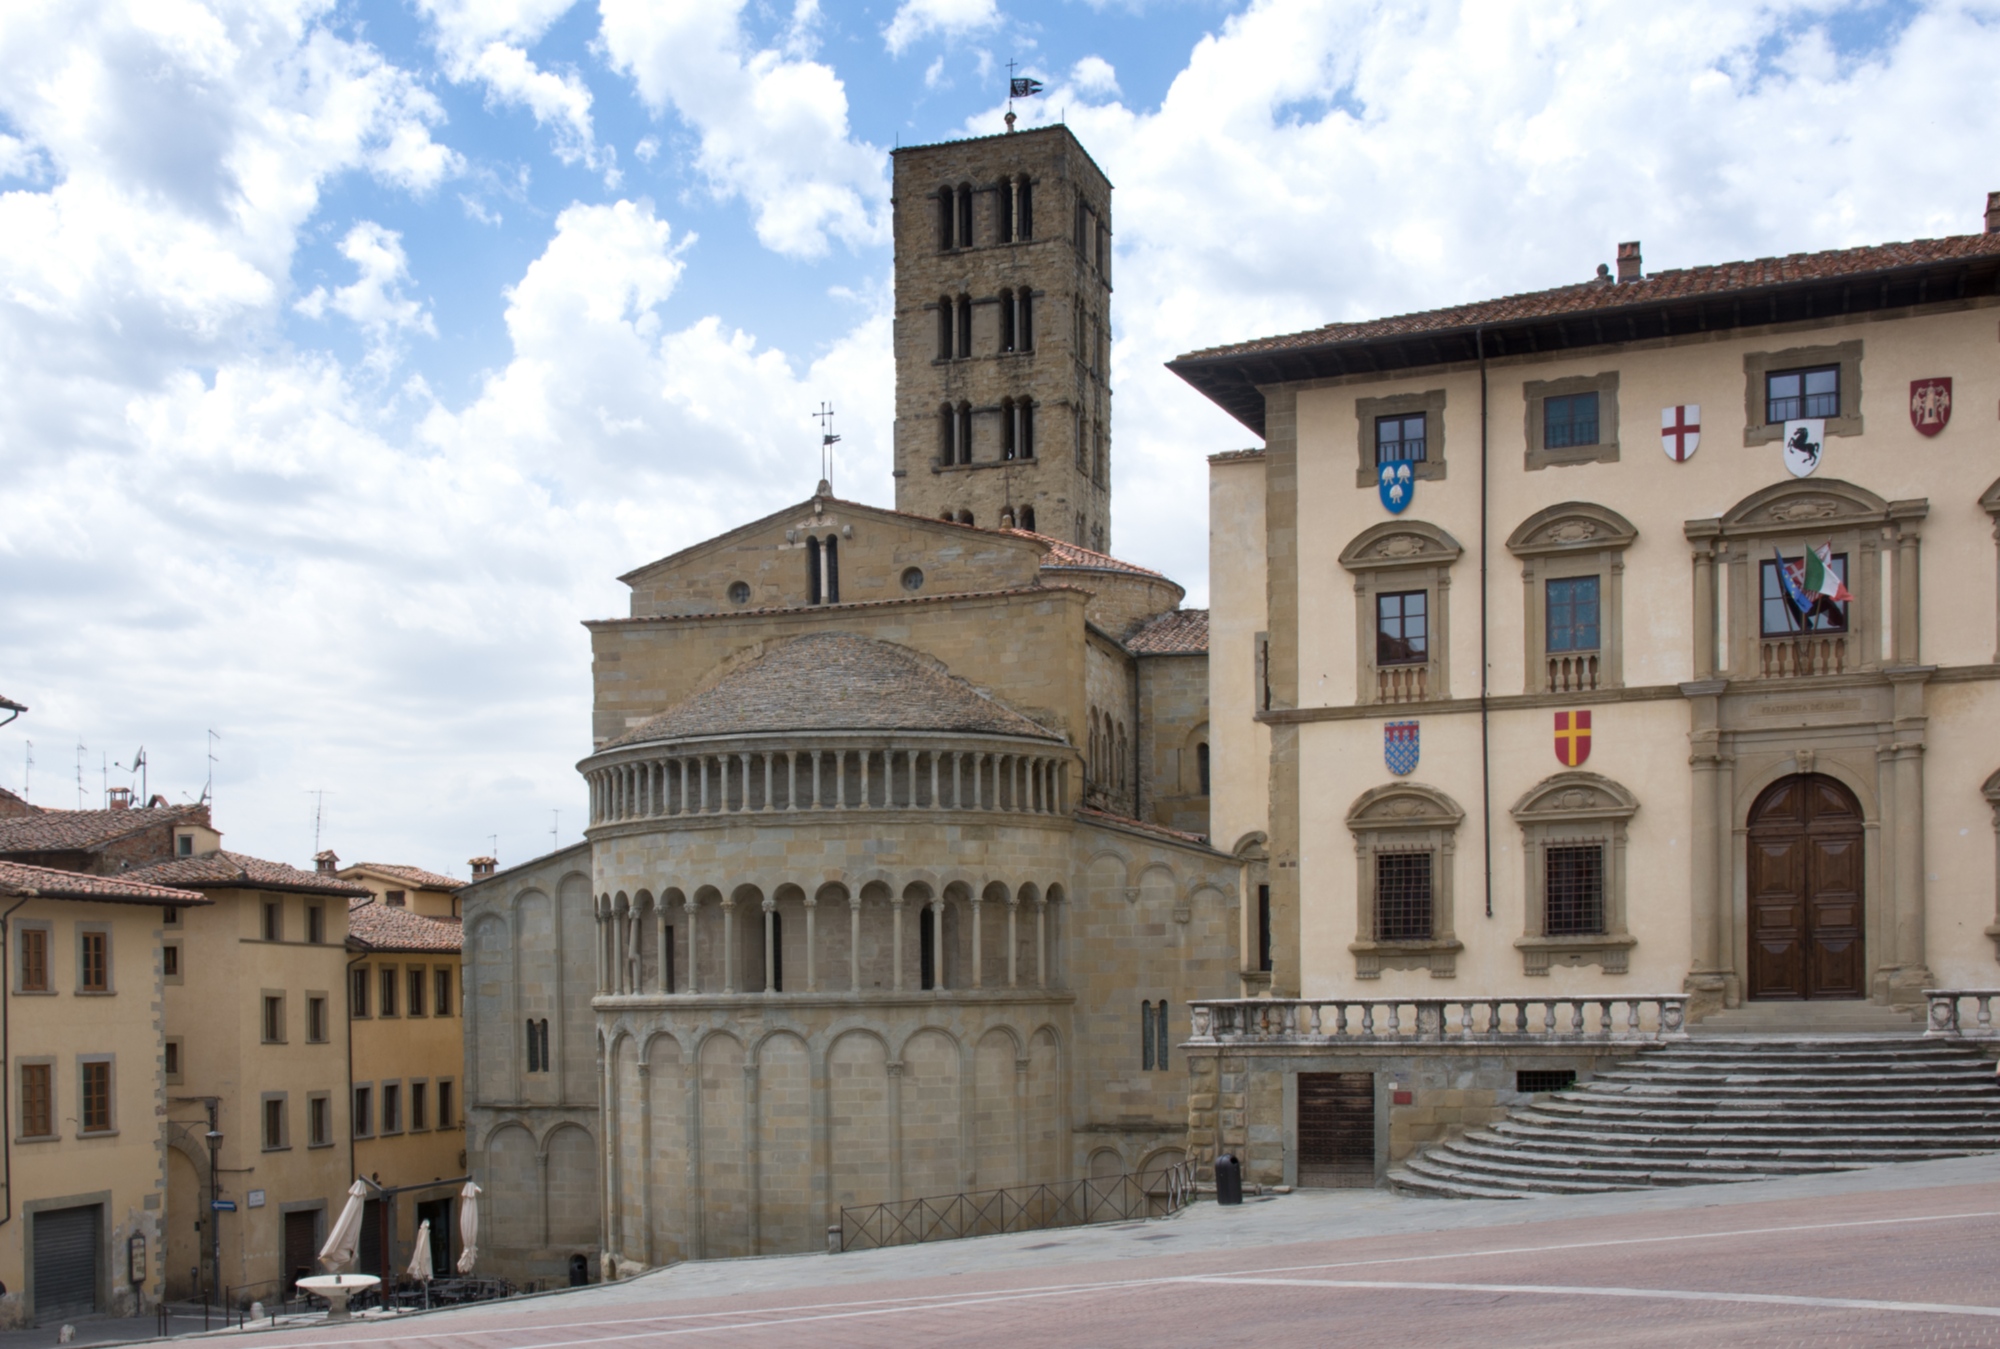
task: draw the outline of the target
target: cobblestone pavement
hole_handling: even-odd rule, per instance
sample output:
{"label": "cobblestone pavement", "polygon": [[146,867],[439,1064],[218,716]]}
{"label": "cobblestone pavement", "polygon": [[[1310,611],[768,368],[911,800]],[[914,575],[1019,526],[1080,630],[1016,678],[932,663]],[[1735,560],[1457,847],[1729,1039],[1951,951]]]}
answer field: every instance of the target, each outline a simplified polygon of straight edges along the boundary
{"label": "cobblestone pavement", "polygon": [[406,1345],[418,1349],[552,1349],[601,1344],[689,1343],[734,1346],[1176,1345],[1531,1346],[2000,1345],[2000,1158],[1986,1157],[1776,1182],[1514,1203],[1409,1200],[1379,1192],[1297,1194],[1226,1210],[1204,1203],[1179,1219],[838,1256],[803,1256],[687,1265],[617,1285],[351,1328],[230,1336],[235,1343],[289,1346]]}

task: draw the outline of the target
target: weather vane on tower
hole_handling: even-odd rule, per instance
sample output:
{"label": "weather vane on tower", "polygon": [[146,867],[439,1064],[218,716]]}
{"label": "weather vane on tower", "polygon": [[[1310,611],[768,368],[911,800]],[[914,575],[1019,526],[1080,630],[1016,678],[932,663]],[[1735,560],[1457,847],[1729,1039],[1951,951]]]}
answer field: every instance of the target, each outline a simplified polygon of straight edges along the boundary
{"label": "weather vane on tower", "polygon": [[812,415],[822,424],[821,448],[822,470],[820,495],[831,495],[831,481],[832,447],[842,438],[831,430],[835,411],[830,404],[823,400],[819,411]]}
{"label": "weather vane on tower", "polygon": [[1030,77],[1017,76],[1017,63],[1011,59],[1008,64],[1009,83],[1008,109],[1005,115],[1006,130],[1010,133],[1014,130],[1016,115],[1013,110],[1013,100],[1018,97],[1029,97],[1039,94],[1043,87],[1042,82]]}

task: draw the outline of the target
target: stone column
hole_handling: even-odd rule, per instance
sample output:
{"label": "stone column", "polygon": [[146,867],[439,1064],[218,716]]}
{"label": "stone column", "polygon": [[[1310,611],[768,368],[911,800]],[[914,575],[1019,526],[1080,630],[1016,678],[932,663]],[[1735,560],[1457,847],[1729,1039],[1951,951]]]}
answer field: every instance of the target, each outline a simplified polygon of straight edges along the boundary
{"label": "stone column", "polygon": [[899,896],[892,896],[890,901],[892,910],[892,991],[901,992],[904,986],[903,945],[903,922],[904,900]]}
{"label": "stone column", "polygon": [[1028,1077],[1031,1060],[1024,1056],[1015,1059],[1015,1080],[1013,1122],[1014,1152],[1014,1184],[1026,1184],[1036,1179],[1027,1175],[1027,1121]]}
{"label": "stone column", "polygon": [[640,1167],[640,1203],[642,1234],[641,1246],[644,1263],[650,1267],[655,1263],[654,1244],[652,1118],[649,1062],[641,1058],[637,1065],[639,1093]]}
{"label": "stone column", "polygon": [[776,966],[775,898],[767,895],[762,901],[762,917],[764,940],[764,991],[767,995],[778,991],[777,987]]}
{"label": "stone column", "polygon": [[860,992],[860,963],[861,909],[862,901],[858,891],[850,894],[850,993],[858,996]]}
{"label": "stone column", "polygon": [[865,748],[859,751],[860,768],[859,787],[859,806],[865,810],[871,805],[870,790],[870,772],[872,752]]}
{"label": "stone column", "polygon": [[734,900],[733,895],[724,895],[721,900],[723,939],[723,994],[735,993],[735,949]]}
{"label": "stone column", "polygon": [[941,992],[946,988],[945,970],[943,954],[944,908],[942,897],[932,898],[927,906],[932,912],[931,952],[933,967],[933,992]]}
{"label": "stone column", "polygon": [[[1923,769],[1926,721],[1924,714],[1925,685],[1931,670],[1921,667],[1890,673],[1897,712],[1890,765],[1894,776],[1894,819],[1889,823],[1894,868],[1896,964],[1888,992],[1897,1004],[1922,1004],[1924,988],[1933,982],[1927,963],[1927,906],[1925,860],[1925,811]],[[1898,627],[1902,630],[1902,559],[1899,553]],[[1912,616],[1909,631],[1912,651],[1916,640]]]}
{"label": "stone column", "polygon": [[1045,920],[1048,906],[1046,899],[1039,899],[1036,906],[1036,965],[1037,987],[1044,989],[1048,988],[1047,971],[1047,958]]}
{"label": "stone column", "polygon": [[687,1259],[706,1259],[704,1172],[702,1166],[702,1131],[701,1092],[702,1086],[698,1044],[689,1044],[683,1048],[683,1069],[687,1090],[684,1103],[687,1156],[684,1196],[685,1209],[683,1230],[687,1233]]}
{"label": "stone column", "polygon": [[1890,515],[1897,522],[1895,532],[1894,653],[1893,662],[1898,665],[1915,665],[1921,661],[1920,594],[1920,543],[1917,525],[1927,510],[1926,502],[1898,502],[1891,504]]}
{"label": "stone column", "polygon": [[811,993],[818,991],[816,957],[816,896],[808,895],[804,899],[804,904],[806,927],[806,992]]}
{"label": "stone column", "polygon": [[691,892],[684,902],[684,908],[687,918],[687,991],[691,994],[699,993],[697,923],[698,903]]}
{"label": "stone column", "polygon": [[[970,908],[972,928],[972,988],[983,988],[983,938],[982,903],[979,895],[975,892],[970,901]],[[941,941],[942,927],[942,909],[934,925],[934,937]],[[937,970],[939,975],[938,984],[942,987],[942,967],[939,963]]]}
{"label": "stone column", "polygon": [[933,810],[940,808],[939,781],[939,770],[938,753],[934,748],[928,755],[930,774],[930,791],[929,808]]}
{"label": "stone column", "polygon": [[1729,837],[1729,819],[1718,816],[1717,784],[1721,763],[1717,718],[1723,682],[1712,678],[1682,685],[1690,715],[1691,818],[1689,860],[1691,942],[1690,969],[1682,987],[1690,996],[1689,1013],[1701,1017],[1723,1009],[1726,1003],[1721,933],[1725,918],[1725,893],[1720,858],[1728,852],[1723,842]]}
{"label": "stone column", "polygon": [[761,1185],[762,1135],[759,1127],[760,1115],[760,1088],[759,1063],[747,1061],[743,1064],[744,1084],[743,1098],[744,1112],[742,1124],[746,1147],[747,1244],[752,1255],[761,1254]]}
{"label": "stone column", "polygon": [[1017,987],[1018,919],[1019,898],[1017,892],[1009,894],[1007,910],[1007,984],[1010,989]]}
{"label": "stone column", "polygon": [[1718,671],[1717,654],[1718,638],[1717,621],[1715,549],[1714,541],[1719,532],[1719,522],[1699,521],[1686,525],[1686,533],[1693,546],[1693,674],[1697,681],[1713,679]]}
{"label": "stone column", "polygon": [[537,1151],[537,1220],[539,1232],[539,1244],[546,1247],[549,1243],[550,1224],[549,1219],[548,1168],[549,1159],[545,1148]]}

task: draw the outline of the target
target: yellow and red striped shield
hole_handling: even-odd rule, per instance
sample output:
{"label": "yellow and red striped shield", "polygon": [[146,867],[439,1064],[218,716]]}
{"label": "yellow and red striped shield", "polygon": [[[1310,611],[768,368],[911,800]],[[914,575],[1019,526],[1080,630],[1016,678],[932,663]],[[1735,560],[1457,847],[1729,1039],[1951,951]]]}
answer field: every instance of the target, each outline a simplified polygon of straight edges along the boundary
{"label": "yellow and red striped shield", "polygon": [[1591,748],[1591,712],[1587,710],[1559,711],[1554,714],[1554,740],[1556,757],[1565,767],[1574,768],[1580,766],[1588,759]]}

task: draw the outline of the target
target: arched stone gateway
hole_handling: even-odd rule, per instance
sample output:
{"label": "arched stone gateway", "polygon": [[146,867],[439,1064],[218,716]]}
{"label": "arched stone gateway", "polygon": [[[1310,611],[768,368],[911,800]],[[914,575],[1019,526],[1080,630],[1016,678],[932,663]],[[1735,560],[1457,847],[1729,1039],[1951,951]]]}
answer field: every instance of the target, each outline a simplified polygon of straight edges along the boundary
{"label": "arched stone gateway", "polygon": [[1797,774],[1774,783],[1755,801],[1748,819],[1749,996],[1753,999],[1857,999],[1866,995],[1864,924],[1864,819],[1856,797],[1837,780],[1821,774]]}

